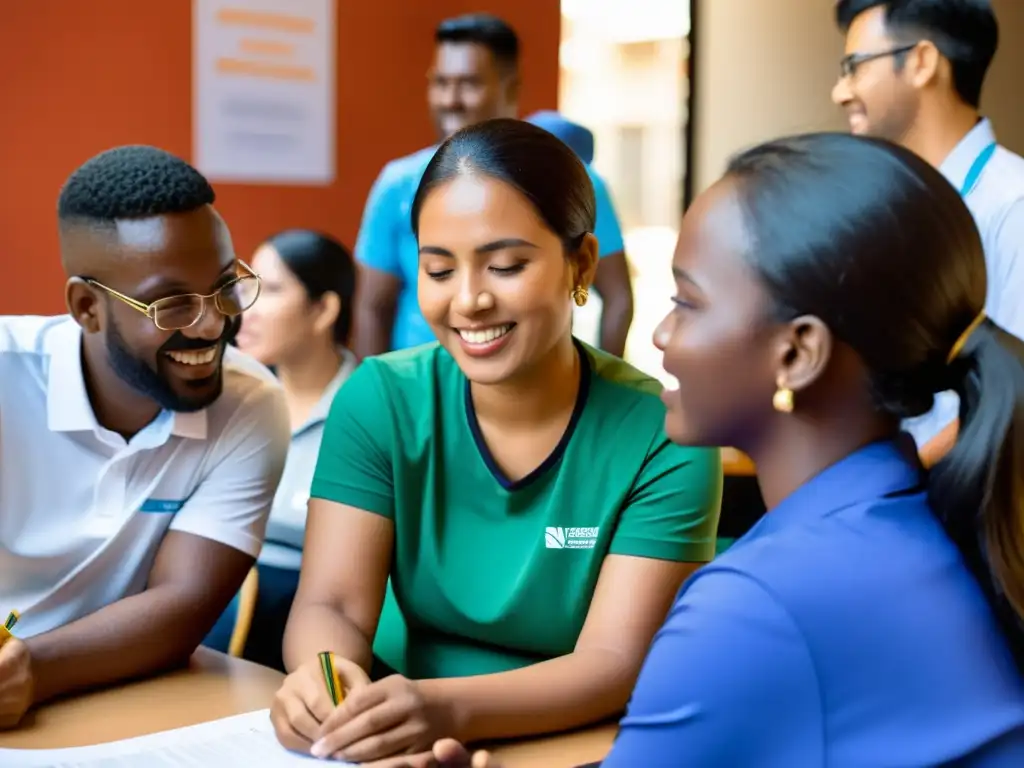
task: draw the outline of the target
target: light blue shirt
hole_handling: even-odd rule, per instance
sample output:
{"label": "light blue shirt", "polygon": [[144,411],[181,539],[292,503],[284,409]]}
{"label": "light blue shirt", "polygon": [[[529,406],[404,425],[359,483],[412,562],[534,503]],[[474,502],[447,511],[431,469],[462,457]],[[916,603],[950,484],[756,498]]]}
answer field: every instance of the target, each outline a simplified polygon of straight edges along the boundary
{"label": "light blue shirt", "polygon": [[[392,335],[392,349],[401,349],[437,340],[420,311],[417,298],[418,246],[410,224],[411,209],[416,190],[427,165],[437,148],[433,146],[395,160],[386,165],[372,186],[364,212],[355,248],[356,259],[363,264],[398,277],[403,285],[398,299]],[[622,252],[624,248],[622,231],[605,183],[589,164],[588,171],[594,187],[597,211],[595,232],[602,257]]]}
{"label": "light blue shirt", "polygon": [[[968,191],[964,199],[975,218],[984,245],[988,278],[988,291],[985,312],[996,324],[1019,338],[1024,339],[1024,159],[1002,147],[998,147],[982,171],[977,183]],[[953,186],[961,190],[976,159],[996,139],[990,122],[986,119],[978,123],[953,150],[939,169]],[[925,444],[958,416],[959,400],[954,392],[944,392],[937,395],[935,406],[929,413],[906,422],[904,428],[913,434],[919,445]]]}
{"label": "light blue shirt", "polygon": [[819,474],[766,515],[731,548],[688,580],[653,642],[605,768],[666,768],[680,766],[783,768],[921,768],[952,764],[969,768],[1019,768],[1024,765],[1024,684],[979,586],[930,509],[911,442],[871,444]]}

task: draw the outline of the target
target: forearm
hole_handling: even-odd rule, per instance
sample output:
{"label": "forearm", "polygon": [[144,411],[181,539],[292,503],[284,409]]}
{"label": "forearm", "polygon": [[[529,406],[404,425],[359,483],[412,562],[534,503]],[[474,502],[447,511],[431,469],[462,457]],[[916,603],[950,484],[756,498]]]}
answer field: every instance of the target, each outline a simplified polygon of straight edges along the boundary
{"label": "forearm", "polygon": [[37,704],[59,695],[153,674],[186,663],[216,619],[216,615],[208,609],[196,614],[197,596],[170,585],[151,589],[111,604],[86,617],[26,641],[31,655],[35,690],[34,700]]}
{"label": "forearm", "polygon": [[516,737],[570,729],[597,722],[619,714],[625,707],[639,671],[639,665],[614,652],[593,649],[580,651],[510,672],[470,677],[428,680],[421,684],[428,699],[434,699],[450,706],[455,715],[457,738],[467,742]]}
{"label": "forearm", "polygon": [[329,651],[360,666],[369,674],[372,664],[372,647],[370,642],[356,626],[339,610],[332,606],[311,603],[294,605],[288,620],[284,640],[283,654],[286,670],[291,672],[323,651]]}
{"label": "forearm", "polygon": [[356,314],[355,330],[353,350],[357,357],[361,359],[385,353],[390,350],[392,329],[394,318],[394,308],[389,309],[378,309],[370,307],[359,309]]}
{"label": "forearm", "polygon": [[616,297],[610,301],[605,301],[602,310],[600,338],[600,349],[619,357],[623,356],[633,316],[633,306],[631,298],[627,295],[623,297]]}

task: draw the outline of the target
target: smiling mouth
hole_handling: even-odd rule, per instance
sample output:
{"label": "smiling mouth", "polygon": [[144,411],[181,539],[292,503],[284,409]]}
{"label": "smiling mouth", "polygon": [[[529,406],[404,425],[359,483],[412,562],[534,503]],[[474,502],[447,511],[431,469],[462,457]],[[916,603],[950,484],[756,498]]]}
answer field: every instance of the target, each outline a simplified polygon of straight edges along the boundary
{"label": "smiling mouth", "polygon": [[195,366],[208,364],[212,362],[216,359],[218,353],[219,347],[215,346],[204,350],[174,351],[170,351],[165,353],[171,359],[181,364]]}
{"label": "smiling mouth", "polygon": [[482,329],[457,329],[458,333],[464,341],[470,344],[486,344],[492,342],[508,333],[516,325],[513,323],[506,324]]}

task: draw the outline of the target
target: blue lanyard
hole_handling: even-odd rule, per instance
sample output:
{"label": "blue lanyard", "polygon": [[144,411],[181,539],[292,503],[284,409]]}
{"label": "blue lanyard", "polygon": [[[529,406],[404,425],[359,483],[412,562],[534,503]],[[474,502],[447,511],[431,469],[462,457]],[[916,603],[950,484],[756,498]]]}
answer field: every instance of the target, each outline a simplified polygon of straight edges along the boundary
{"label": "blue lanyard", "polygon": [[997,149],[997,143],[993,142],[981,151],[973,163],[968,172],[963,185],[960,191],[961,197],[966,197],[974,188],[978,182],[983,171]]}

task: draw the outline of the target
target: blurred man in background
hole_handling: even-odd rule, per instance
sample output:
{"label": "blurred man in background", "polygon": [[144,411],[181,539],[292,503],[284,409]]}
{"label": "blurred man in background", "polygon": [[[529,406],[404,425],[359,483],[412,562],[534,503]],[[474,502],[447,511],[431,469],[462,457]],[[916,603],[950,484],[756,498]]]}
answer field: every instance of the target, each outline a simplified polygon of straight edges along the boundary
{"label": "blurred man in background", "polygon": [[[409,218],[413,198],[423,172],[437,148],[437,144],[388,163],[376,179],[367,200],[354,253],[360,265],[360,281],[356,299],[353,349],[360,358],[436,340],[420,312],[417,297],[418,247]],[[428,75],[428,103],[440,143],[461,128],[486,120],[517,115],[519,86],[519,40],[514,30],[504,21],[488,14],[471,14],[442,21],[435,33],[435,56]],[[597,227],[603,261],[594,286],[604,299],[606,316],[620,318],[607,334],[602,330],[601,344],[612,353],[621,355],[632,314],[632,298],[618,223],[609,204],[604,218],[599,207]],[[607,215],[612,219],[607,236],[601,236]]]}

